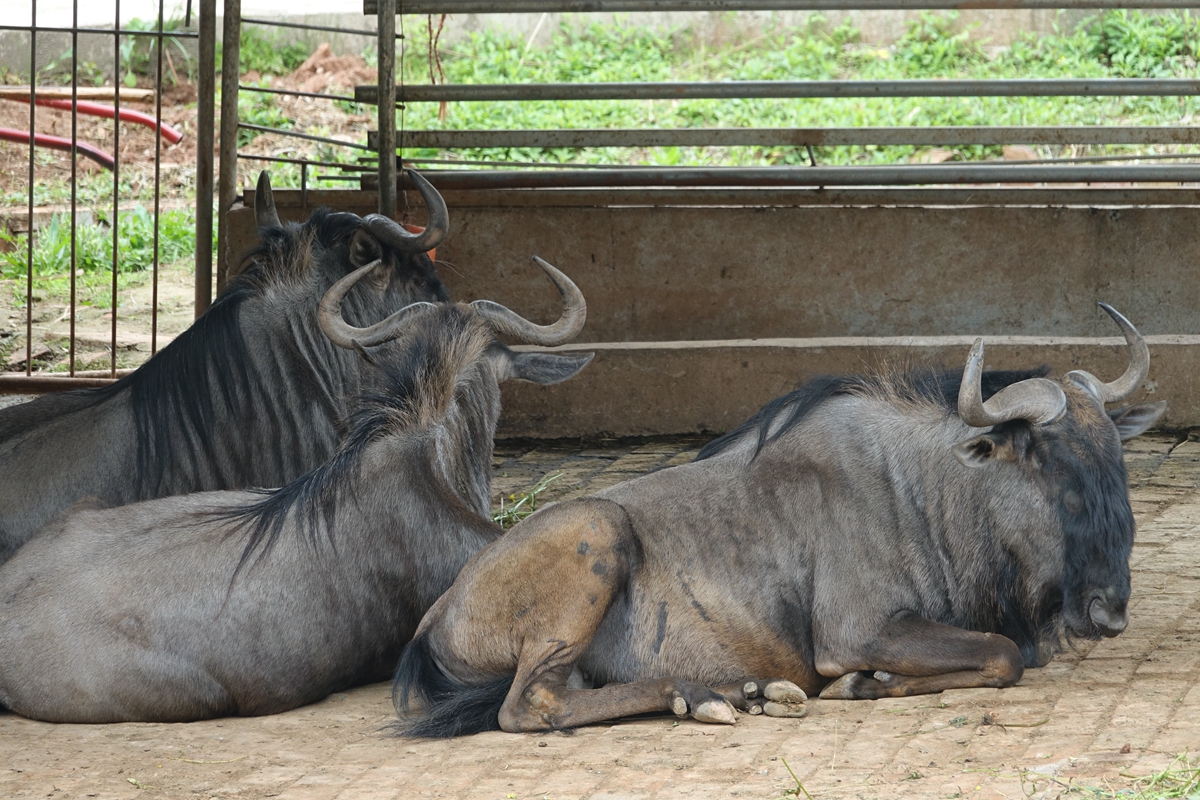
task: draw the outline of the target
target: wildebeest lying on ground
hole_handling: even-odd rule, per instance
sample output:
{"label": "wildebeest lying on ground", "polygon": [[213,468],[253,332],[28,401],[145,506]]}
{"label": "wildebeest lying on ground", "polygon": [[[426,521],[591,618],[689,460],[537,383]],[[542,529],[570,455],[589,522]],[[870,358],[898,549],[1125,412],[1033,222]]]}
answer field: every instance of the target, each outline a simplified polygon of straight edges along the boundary
{"label": "wildebeest lying on ground", "polygon": [[246,265],[202,317],[134,373],[108,387],[55,394],[0,411],[0,563],[65,508],[87,496],[109,506],[195,491],[282,485],[327,460],[337,446],[339,424],[359,383],[360,357],[332,345],[317,327],[317,303],[330,286],[353,270],[378,259],[379,264],[346,300],[347,317],[358,324],[383,318],[411,302],[449,299],[427,254],[448,232],[447,208],[439,195],[425,180],[413,174],[430,214],[425,232],[415,236],[387,217],[318,211],[304,224],[280,225],[267,179],[263,172],[256,197],[256,215],[263,243],[247,256]]}
{"label": "wildebeest lying on ground", "polygon": [[[586,312],[583,296],[565,275],[538,261],[565,297],[562,318],[552,326],[536,326],[500,305],[479,300],[471,306],[414,304],[367,331],[342,322],[340,302],[352,283],[375,268],[368,264],[336,285],[322,302],[322,326],[338,344],[359,352],[377,367],[366,373],[346,435],[333,459],[297,480],[268,494],[228,491],[156,499],[115,509],[72,511],[37,535],[0,569],[0,705],[35,719],[78,722],[173,721],[278,712],[311,702],[353,684],[386,679],[424,611],[446,589],[469,556],[502,532],[489,518],[492,441],[500,409],[499,382],[512,377],[546,384],[568,379],[592,356],[512,351],[497,340],[496,331],[536,344],[561,344],[580,331]],[[363,341],[394,339],[374,347]]]}
{"label": "wildebeest lying on ground", "polygon": [[1133,526],[1120,441],[1145,431],[1166,409],[1162,402],[1105,412],[1105,404],[1129,397],[1147,377],[1149,350],[1131,323],[1104,305],[1124,331],[1132,361],[1125,375],[1109,385],[1082,371],[1049,381],[1044,371],[982,373],[983,341],[976,342],[964,371],[822,378],[768,404],[746,423],[704,448],[695,461],[544,509],[475,556],[425,616],[397,669],[393,696],[409,736],[446,736],[482,730],[530,731],[570,727],[632,714],[671,710],[710,722],[734,722],[734,708],[777,716],[802,715],[807,692],[845,699],[909,695],[953,688],[1009,686],[1051,654],[1062,627],[1074,637],[1116,636],[1126,627]]}

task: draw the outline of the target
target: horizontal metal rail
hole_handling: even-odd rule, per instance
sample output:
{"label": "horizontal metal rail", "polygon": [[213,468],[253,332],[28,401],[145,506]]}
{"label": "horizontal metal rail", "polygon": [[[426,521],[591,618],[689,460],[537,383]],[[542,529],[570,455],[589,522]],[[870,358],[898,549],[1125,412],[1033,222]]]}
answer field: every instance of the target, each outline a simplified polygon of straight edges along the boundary
{"label": "horizontal metal rail", "polygon": [[[494,0],[405,0],[397,10],[404,15],[453,14],[664,12],[795,11],[855,10],[1006,9],[1047,9],[1194,8],[1196,0],[505,0],[501,3]],[[364,0],[364,15],[376,15],[378,7],[377,0]]]}
{"label": "horizontal metal rail", "polygon": [[[953,127],[766,128],[603,129],[595,130],[407,130],[400,137],[399,146],[410,148],[565,148],[610,147],[854,146],[877,145],[947,146],[1028,144],[1033,145],[1081,144],[1086,145],[1165,145],[1200,144],[1200,128],[1181,126],[963,126]],[[377,135],[371,130],[368,134],[368,146],[377,150]]]}
{"label": "horizontal metal rail", "polygon": [[356,102],[353,96],[331,94],[325,93],[273,88],[239,84],[237,88],[240,91],[312,98],[322,99],[339,100],[350,102]]}
{"label": "horizontal metal rail", "polygon": [[[997,79],[993,80],[843,80],[680,82],[541,84],[476,84],[400,85],[396,87],[397,103],[432,102],[571,100],[622,100],[858,98],[883,97],[943,97],[1180,96],[1200,96],[1200,80],[1190,79]],[[355,101],[367,104],[377,104],[378,92],[374,85],[355,86]]]}
{"label": "horizontal metal rail", "polygon": [[290,137],[304,139],[354,149],[369,150],[367,145],[339,140],[300,132],[247,123],[238,122],[236,126],[240,129],[254,130],[263,133],[270,133]]}
{"label": "horizontal metal rail", "polygon": [[824,186],[874,186],[1026,184],[1200,183],[1200,165],[1044,166],[1012,164],[958,164],[863,167],[684,168],[588,170],[424,171],[423,175],[441,190],[523,188],[654,187],[713,187],[736,186],[778,187]]}
{"label": "horizontal metal rail", "polygon": [[47,32],[54,33],[101,34],[113,37],[114,34],[160,38],[198,38],[199,34],[195,31],[179,30],[171,30],[111,29],[87,27],[12,25],[0,25],[0,31],[16,31],[27,32],[34,30],[39,33]]}
{"label": "horizontal metal rail", "polygon": [[354,29],[304,23],[296,23],[277,20],[271,20],[241,17],[242,23],[264,26],[289,28],[303,30],[328,32],[351,35],[359,35],[373,37],[377,36],[377,31],[366,29]]}

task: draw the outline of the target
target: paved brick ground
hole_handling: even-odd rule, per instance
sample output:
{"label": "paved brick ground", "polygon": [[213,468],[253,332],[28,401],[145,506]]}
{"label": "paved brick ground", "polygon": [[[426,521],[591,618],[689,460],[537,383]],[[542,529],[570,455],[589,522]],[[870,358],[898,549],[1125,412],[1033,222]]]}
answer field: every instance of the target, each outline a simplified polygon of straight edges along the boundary
{"label": "paved brick ground", "polygon": [[[1156,434],[1135,440],[1127,450],[1139,534],[1133,557],[1134,599],[1130,629],[1118,639],[1080,645],[1006,690],[963,690],[933,696],[871,702],[813,701],[807,719],[782,721],[746,716],[730,728],[659,718],[585,728],[571,735],[486,734],[448,742],[407,742],[387,736],[392,713],[387,685],[365,687],[287,714],[179,725],[49,725],[0,714],[0,797],[289,798],[295,800],[354,800],[358,798],[551,798],[778,798],[796,787],[785,760],[814,798],[989,798],[1056,797],[1070,785],[1120,788],[1130,784],[1121,774],[1144,775],[1167,766],[1177,753],[1200,747],[1200,440]],[[568,498],[692,457],[702,440],[674,439],[607,443],[585,447],[571,442],[502,444],[494,457],[497,497],[525,490],[549,473],[564,473],[542,496],[543,500]]]}

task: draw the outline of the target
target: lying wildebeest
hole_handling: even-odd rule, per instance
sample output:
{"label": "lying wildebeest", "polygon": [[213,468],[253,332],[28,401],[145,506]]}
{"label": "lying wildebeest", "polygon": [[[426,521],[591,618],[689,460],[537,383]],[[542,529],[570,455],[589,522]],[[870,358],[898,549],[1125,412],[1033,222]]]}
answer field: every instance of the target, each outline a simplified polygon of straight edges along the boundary
{"label": "lying wildebeest", "polygon": [[1120,441],[1139,434],[1160,417],[1165,404],[1141,405],[1105,413],[1104,405],[1130,396],[1148,375],[1149,350],[1131,323],[1105,306],[1124,331],[1133,362],[1123,377],[1108,385],[1081,371],[1052,382],[1037,372],[982,373],[982,340],[977,342],[962,374],[933,372],[820,379],[770,403],[740,427],[705,447],[693,463],[654,473],[532,515],[472,559],[446,594],[425,615],[397,670],[393,697],[411,735],[442,736],[495,728],[518,732],[569,727],[636,713],[670,710],[706,721],[734,722],[734,708],[780,716],[803,715],[806,692],[841,698],[877,698],[979,686],[1009,687],[1058,640],[1061,621],[1070,637],[1116,636],[1126,627],[1130,554],[1134,531]]}
{"label": "lying wildebeest", "polygon": [[264,243],[248,255],[246,266],[204,315],[137,371],[108,387],[55,394],[0,411],[0,563],[66,507],[86,496],[110,506],[195,491],[282,485],[327,460],[338,443],[338,424],[359,382],[361,358],[331,345],[317,327],[316,304],[329,287],[352,270],[379,259],[379,266],[347,298],[347,317],[357,323],[380,319],[414,301],[447,301],[448,296],[427,254],[448,232],[447,207],[432,186],[412,172],[430,214],[426,231],[415,236],[387,217],[318,211],[303,225],[280,225],[265,171],[256,192],[256,217]]}
{"label": "lying wildebeest", "polygon": [[171,721],[280,712],[352,685],[387,678],[423,613],[450,584],[467,558],[502,532],[489,518],[492,441],[500,409],[499,382],[512,377],[546,384],[568,379],[592,356],[513,351],[498,342],[496,331],[539,345],[561,344],[580,331],[586,312],[583,296],[566,276],[539,260],[564,297],[563,317],[552,326],[537,326],[494,302],[478,301],[471,306],[415,304],[368,330],[349,327],[341,318],[340,302],[352,283],[375,268],[369,264],[337,283],[322,302],[322,325],[332,340],[377,365],[366,372],[347,433],[332,460],[270,494],[230,491],[162,498],[113,509],[71,511],[35,536],[0,571],[0,705],[35,719],[78,722]]}

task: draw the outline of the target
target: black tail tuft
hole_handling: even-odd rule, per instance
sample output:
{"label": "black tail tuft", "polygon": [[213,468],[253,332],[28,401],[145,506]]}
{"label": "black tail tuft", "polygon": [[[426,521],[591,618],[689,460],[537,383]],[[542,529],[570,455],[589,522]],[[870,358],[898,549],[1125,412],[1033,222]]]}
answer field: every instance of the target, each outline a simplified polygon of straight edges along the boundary
{"label": "black tail tuft", "polygon": [[[500,677],[478,686],[465,685],[448,676],[438,667],[429,650],[425,634],[420,634],[405,647],[396,670],[393,686],[393,704],[402,718],[394,727],[398,735],[413,738],[447,738],[500,729],[498,719],[499,711],[513,683],[513,676]],[[412,709],[413,705],[424,708],[424,713]]]}

